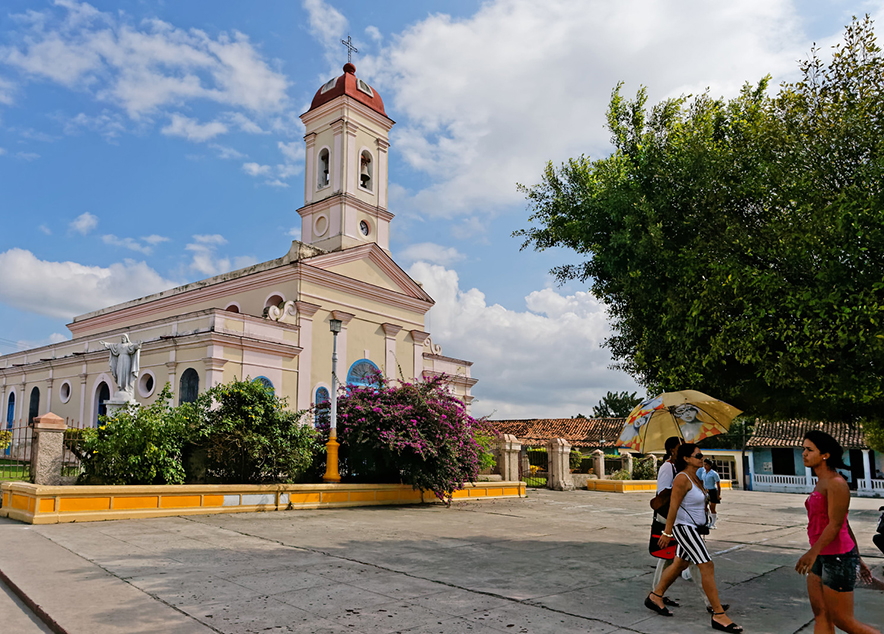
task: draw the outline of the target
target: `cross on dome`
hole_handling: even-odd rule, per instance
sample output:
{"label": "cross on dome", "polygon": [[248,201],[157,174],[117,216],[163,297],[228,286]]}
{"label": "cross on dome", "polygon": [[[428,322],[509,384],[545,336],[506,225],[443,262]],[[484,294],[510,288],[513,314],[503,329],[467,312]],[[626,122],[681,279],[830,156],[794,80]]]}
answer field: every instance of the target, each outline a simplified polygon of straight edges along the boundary
{"label": "cross on dome", "polygon": [[341,43],[348,49],[348,63],[352,63],[352,55],[353,51],[358,53],[358,49],[353,45],[349,33],[346,40],[341,39]]}

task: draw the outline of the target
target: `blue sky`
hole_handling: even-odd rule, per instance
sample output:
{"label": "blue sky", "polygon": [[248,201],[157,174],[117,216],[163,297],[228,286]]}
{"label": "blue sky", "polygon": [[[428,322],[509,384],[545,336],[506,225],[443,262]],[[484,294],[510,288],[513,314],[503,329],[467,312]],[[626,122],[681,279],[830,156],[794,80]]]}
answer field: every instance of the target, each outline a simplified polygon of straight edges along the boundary
{"label": "blue sky", "polygon": [[0,354],[69,337],[65,324],[76,314],[284,254],[297,235],[303,195],[303,129],[299,120],[320,84],[339,74],[347,54],[339,39],[350,34],[357,44],[356,73],[379,91],[396,125],[391,136],[389,209],[394,213],[391,244],[394,257],[437,298],[427,325],[445,354],[475,360],[475,413],[504,417],[559,416],[587,413],[607,390],[639,390],[628,376],[610,369],[611,358],[601,344],[610,331],[603,307],[578,284],[555,286],[548,269],[577,256],[564,252],[521,252],[511,232],[526,225],[527,210],[515,183],[534,184],[548,160],[558,163],[581,153],[599,157],[610,151],[603,116],[612,87],[622,80],[629,95],[645,84],[652,100],[709,89],[714,96],[735,94],[741,84],[771,74],[776,82],[792,79],[814,41],[827,52],[852,15],[880,15],[882,2],[751,0],[731,4],[694,0],[547,0],[335,2],[326,0],[238,2],[3,0],[0,19]]}

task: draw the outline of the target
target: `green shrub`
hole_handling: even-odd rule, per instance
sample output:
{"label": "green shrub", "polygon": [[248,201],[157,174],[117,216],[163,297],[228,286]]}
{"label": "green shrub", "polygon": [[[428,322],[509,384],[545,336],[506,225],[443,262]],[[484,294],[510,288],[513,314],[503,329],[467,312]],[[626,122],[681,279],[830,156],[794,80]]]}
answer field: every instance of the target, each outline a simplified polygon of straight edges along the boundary
{"label": "green shrub", "polygon": [[656,458],[651,455],[636,460],[634,460],[633,466],[633,479],[638,480],[656,480]]}
{"label": "green shrub", "polygon": [[312,427],[301,424],[305,411],[292,412],[286,409],[286,401],[277,397],[272,389],[259,382],[244,380],[217,386],[202,394],[185,414],[193,441],[207,450],[207,474],[213,481],[244,484],[282,482],[290,483],[298,480],[311,465],[313,453],[318,447],[318,435]]}
{"label": "green shrub", "polygon": [[610,479],[615,480],[628,480],[632,479],[631,475],[627,469],[621,469],[611,474]]}
{"label": "green shrub", "polygon": [[89,428],[82,430],[78,449],[84,470],[80,482],[121,485],[128,484],[179,484],[184,482],[184,471],[181,461],[181,451],[186,433],[184,421],[170,406],[171,388],[166,384],[154,404],[146,407],[131,406],[118,412],[113,418],[101,417],[99,428]]}
{"label": "green shrub", "polygon": [[9,447],[12,441],[12,431],[5,430],[0,432],[0,451],[2,451]]}
{"label": "green shrub", "polygon": [[570,452],[569,459],[569,468],[573,470],[580,470],[583,457],[580,451],[576,448],[572,448]]}

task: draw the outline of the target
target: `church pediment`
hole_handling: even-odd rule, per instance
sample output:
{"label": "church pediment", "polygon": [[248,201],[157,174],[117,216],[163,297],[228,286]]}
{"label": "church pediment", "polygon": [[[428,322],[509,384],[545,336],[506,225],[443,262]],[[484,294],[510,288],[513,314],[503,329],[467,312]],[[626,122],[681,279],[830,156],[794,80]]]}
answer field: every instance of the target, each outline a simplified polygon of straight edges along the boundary
{"label": "church pediment", "polygon": [[433,303],[433,299],[382,249],[374,243],[367,244],[310,258],[303,262],[307,265],[354,279],[420,300]]}

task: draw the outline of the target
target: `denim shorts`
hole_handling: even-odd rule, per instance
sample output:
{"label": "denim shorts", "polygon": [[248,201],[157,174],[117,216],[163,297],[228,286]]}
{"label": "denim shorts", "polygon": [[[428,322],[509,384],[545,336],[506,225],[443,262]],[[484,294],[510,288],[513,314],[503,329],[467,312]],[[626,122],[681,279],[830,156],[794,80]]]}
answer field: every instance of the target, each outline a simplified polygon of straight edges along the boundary
{"label": "denim shorts", "polygon": [[857,546],[847,553],[834,555],[819,555],[812,566],[811,573],[820,577],[824,586],[828,587],[838,592],[853,592],[855,587],[859,571],[859,555]]}

